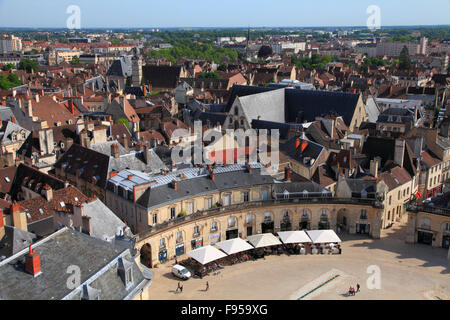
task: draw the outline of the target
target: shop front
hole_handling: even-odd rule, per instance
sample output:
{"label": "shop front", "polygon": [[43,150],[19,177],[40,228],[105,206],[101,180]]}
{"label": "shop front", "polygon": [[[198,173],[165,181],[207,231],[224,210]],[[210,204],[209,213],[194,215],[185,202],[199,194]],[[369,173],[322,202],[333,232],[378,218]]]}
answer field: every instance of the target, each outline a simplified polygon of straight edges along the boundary
{"label": "shop front", "polygon": [[446,249],[449,249],[450,245],[450,235],[443,235],[442,247]]}
{"label": "shop front", "polygon": [[356,225],[356,233],[359,234],[363,234],[367,235],[370,234],[370,223],[364,222],[358,222]]}
{"label": "shop front", "polygon": [[195,239],[191,241],[191,244],[192,250],[199,248],[203,246],[203,238],[197,238],[199,239]]}
{"label": "shop front", "polygon": [[264,234],[267,233],[274,233],[274,222],[272,221],[266,221],[261,224],[262,233]]}
{"label": "shop front", "polygon": [[161,248],[160,249],[158,255],[158,259],[161,264],[167,263],[168,259],[167,249],[163,247]]}
{"label": "shop front", "polygon": [[182,243],[177,245],[176,244],[175,250],[175,254],[177,257],[183,255],[185,252],[185,247],[184,243]]}
{"label": "shop front", "polygon": [[211,234],[209,237],[210,246],[211,245],[213,245],[219,242],[220,242],[220,233],[215,233],[217,234]]}
{"label": "shop front", "polygon": [[419,229],[418,234],[418,240],[417,242],[422,244],[431,245],[432,245],[433,239],[433,233],[428,231],[420,231]]}
{"label": "shop front", "polygon": [[239,233],[237,228],[235,229],[227,230],[226,233],[226,240],[234,239],[239,237]]}

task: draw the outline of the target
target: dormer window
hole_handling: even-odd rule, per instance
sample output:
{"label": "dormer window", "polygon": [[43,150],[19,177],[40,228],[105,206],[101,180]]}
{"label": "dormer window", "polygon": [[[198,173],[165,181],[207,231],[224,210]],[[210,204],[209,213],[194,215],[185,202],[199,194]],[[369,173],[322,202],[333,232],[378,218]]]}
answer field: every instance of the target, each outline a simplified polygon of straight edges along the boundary
{"label": "dormer window", "polygon": [[130,260],[129,262],[125,257],[120,257],[118,263],[118,271],[119,275],[123,282],[127,290],[132,286],[133,282],[133,277],[132,270],[133,264]]}
{"label": "dormer window", "polygon": [[85,284],[84,286],[83,284],[82,292],[80,298],[82,300],[100,300],[100,290],[94,288],[87,284]]}

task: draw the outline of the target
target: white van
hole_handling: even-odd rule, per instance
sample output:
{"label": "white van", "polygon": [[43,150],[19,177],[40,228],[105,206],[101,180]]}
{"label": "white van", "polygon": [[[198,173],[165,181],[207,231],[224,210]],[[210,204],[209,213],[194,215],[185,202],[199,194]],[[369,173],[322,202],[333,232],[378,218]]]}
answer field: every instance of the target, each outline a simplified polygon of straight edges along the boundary
{"label": "white van", "polygon": [[184,280],[189,280],[187,279],[191,278],[191,274],[186,268],[182,266],[177,264],[178,265],[174,265],[172,269],[172,273],[177,277]]}

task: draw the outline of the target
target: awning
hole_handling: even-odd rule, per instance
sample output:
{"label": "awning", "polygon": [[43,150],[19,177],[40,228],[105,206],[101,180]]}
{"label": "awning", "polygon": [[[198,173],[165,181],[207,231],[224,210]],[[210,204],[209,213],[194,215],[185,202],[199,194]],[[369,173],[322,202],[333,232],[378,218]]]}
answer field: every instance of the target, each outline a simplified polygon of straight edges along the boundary
{"label": "awning", "polygon": [[248,236],[248,240],[255,248],[259,248],[273,246],[282,244],[279,240],[279,239],[275,237],[272,233],[265,233],[267,234],[262,234],[250,236]]}
{"label": "awning", "polygon": [[227,256],[226,254],[214,247],[210,246],[206,246],[194,250],[187,253],[187,255],[194,259],[203,265],[222,258]]}
{"label": "awning", "polygon": [[248,243],[242,239],[240,238],[234,238],[236,239],[232,239],[217,243],[216,244],[219,248],[229,255],[249,250],[253,249],[253,247]]}
{"label": "awning", "polygon": [[305,232],[306,231],[288,231],[284,232],[278,232],[278,234],[281,240],[284,244],[290,244],[305,243],[309,243],[312,241],[311,240]]}
{"label": "awning", "polygon": [[309,230],[311,231],[306,231],[307,235],[309,236],[313,243],[338,243],[342,242],[341,240],[336,234],[333,230]]}

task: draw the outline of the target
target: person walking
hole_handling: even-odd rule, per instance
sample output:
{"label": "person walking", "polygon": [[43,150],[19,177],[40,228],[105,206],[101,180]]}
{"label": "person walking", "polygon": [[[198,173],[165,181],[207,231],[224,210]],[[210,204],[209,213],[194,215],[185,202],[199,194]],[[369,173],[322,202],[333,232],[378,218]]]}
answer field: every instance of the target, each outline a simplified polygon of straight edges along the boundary
{"label": "person walking", "polygon": [[181,291],[181,284],[179,281],[178,284],[176,291],[177,293],[180,289]]}
{"label": "person walking", "polygon": [[209,283],[207,280],[206,284],[206,288],[205,291],[208,291],[209,289]]}
{"label": "person walking", "polygon": [[181,294],[183,291],[183,285],[181,285],[180,288]]}
{"label": "person walking", "polygon": [[359,282],[356,286],[356,291],[357,293],[360,292],[360,287]]}

